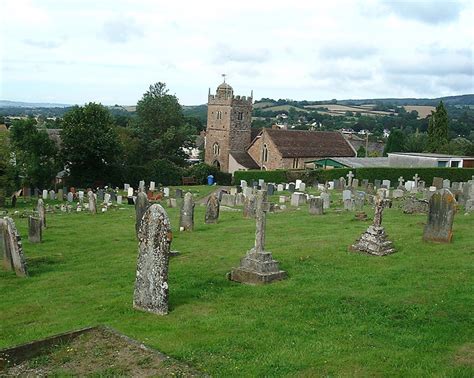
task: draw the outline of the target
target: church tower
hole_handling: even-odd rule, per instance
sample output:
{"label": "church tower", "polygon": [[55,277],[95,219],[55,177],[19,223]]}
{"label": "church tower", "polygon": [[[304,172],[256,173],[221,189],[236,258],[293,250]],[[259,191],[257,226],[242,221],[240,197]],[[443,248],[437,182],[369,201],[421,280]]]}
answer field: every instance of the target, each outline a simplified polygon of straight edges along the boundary
{"label": "church tower", "polygon": [[229,154],[241,152],[245,152],[251,141],[251,125],[253,96],[248,97],[242,96],[234,96],[232,87],[226,83],[224,78],[224,82],[218,86],[215,95],[211,95],[209,89],[208,102],[208,110],[205,149],[205,163],[211,165],[217,166],[222,172],[229,172]]}

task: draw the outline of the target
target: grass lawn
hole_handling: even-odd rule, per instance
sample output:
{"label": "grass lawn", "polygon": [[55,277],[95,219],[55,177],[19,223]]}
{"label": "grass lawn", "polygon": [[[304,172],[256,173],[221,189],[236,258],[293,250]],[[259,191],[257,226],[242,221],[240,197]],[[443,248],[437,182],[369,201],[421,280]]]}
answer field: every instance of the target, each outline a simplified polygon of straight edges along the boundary
{"label": "grass lawn", "polygon": [[331,210],[324,216],[310,216],[305,208],[267,215],[267,247],[290,277],[286,280],[265,286],[247,286],[225,280],[226,274],[253,245],[255,221],[242,219],[242,212],[221,212],[220,222],[215,225],[203,224],[205,207],[195,205],[195,232],[181,233],[177,230],[179,209],[167,209],[175,232],[172,247],[182,253],[170,260],[170,314],[164,317],[133,310],[132,302],[137,253],[133,206],[123,205],[124,210],[111,211],[93,216],[87,213],[49,214],[43,244],[37,245],[27,243],[26,218],[14,218],[22,236],[30,273],[29,279],[18,278],[11,272],[0,272],[0,348],[91,325],[105,324],[214,376],[294,375],[373,376],[474,376],[474,354],[473,293],[474,213],[468,216],[458,213],[455,218],[453,244],[427,244],[421,240],[426,215],[404,215],[399,209],[385,209],[384,225],[398,252],[385,258],[346,252],[348,248],[370,223],[353,221],[353,213],[337,213]]}

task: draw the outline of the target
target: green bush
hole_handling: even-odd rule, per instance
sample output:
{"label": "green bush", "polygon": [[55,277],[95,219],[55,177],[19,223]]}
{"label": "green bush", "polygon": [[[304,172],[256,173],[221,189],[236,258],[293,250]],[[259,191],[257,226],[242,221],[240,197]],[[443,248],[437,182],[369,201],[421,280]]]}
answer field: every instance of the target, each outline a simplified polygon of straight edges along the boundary
{"label": "green bush", "polygon": [[218,168],[204,163],[201,163],[190,166],[185,172],[185,176],[194,176],[199,184],[207,184],[207,178],[209,175],[213,175],[216,182],[221,185],[230,185],[231,183],[232,175],[228,173],[221,172]]}

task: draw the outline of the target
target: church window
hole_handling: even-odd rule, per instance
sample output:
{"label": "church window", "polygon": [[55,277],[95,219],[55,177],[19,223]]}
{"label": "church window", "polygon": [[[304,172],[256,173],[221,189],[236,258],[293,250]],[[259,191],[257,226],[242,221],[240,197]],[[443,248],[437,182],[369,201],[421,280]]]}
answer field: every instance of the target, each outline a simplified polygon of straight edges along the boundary
{"label": "church window", "polygon": [[299,165],[299,158],[294,158],[293,161],[292,169],[293,167],[293,169],[297,169]]}
{"label": "church window", "polygon": [[217,111],[217,119],[222,119],[222,111]]}
{"label": "church window", "polygon": [[238,120],[243,120],[243,112],[238,112]]}
{"label": "church window", "polygon": [[267,162],[268,160],[268,149],[267,144],[265,144],[263,145],[262,158],[263,162]]}
{"label": "church window", "polygon": [[213,148],[213,154],[215,155],[219,155],[220,149],[219,145],[216,141],[216,143],[214,143]]}

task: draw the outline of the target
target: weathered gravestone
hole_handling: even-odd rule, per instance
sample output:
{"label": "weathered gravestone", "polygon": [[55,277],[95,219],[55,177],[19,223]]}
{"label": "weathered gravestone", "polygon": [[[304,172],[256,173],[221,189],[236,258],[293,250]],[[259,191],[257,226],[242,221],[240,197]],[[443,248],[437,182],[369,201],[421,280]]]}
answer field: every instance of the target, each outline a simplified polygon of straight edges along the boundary
{"label": "weathered gravestone", "polygon": [[351,190],[343,190],[343,198],[344,210],[352,211],[354,207],[353,199],[352,198],[352,194]]}
{"label": "weathered gravestone", "polygon": [[70,203],[72,203],[74,199],[73,193],[72,192],[68,192],[67,197],[67,201]]}
{"label": "weathered gravestone", "polygon": [[154,190],[155,192],[156,184],[154,181],[150,181],[149,190],[153,192]]}
{"label": "weathered gravestone", "polygon": [[357,191],[355,195],[354,202],[355,211],[362,212],[363,209],[365,204],[366,193],[362,191]]}
{"label": "weathered gravestone", "polygon": [[402,208],[402,211],[407,214],[427,214],[429,209],[429,202],[426,200],[417,199],[415,196],[409,196],[405,201]]}
{"label": "weathered gravestone", "polygon": [[284,190],[284,185],[282,184],[278,184],[277,187],[277,191],[280,192]]}
{"label": "weathered gravestone", "polygon": [[42,225],[41,220],[39,217],[29,216],[28,221],[28,241],[31,243],[41,243],[42,241]]}
{"label": "weathered gravestone", "polygon": [[56,194],[54,190],[52,190],[49,192],[49,196],[50,200],[56,200]]}
{"label": "weathered gravestone", "polygon": [[389,201],[377,196],[375,202],[375,211],[373,224],[367,229],[355,243],[349,247],[349,251],[356,252],[364,252],[373,255],[381,256],[393,253],[395,252],[391,241],[388,240],[384,228],[382,225],[382,218],[384,207],[388,205]]}
{"label": "weathered gravestone", "polygon": [[374,187],[378,189],[379,188],[381,187],[382,183],[382,181],[378,179],[375,179],[374,182]]}
{"label": "weathered gravestone", "polygon": [[226,193],[223,193],[221,199],[221,205],[225,206],[229,206],[231,207],[235,206],[235,195]]}
{"label": "weathered gravestone", "polygon": [[64,199],[64,194],[63,189],[58,189],[57,198],[58,200],[62,202]]}
{"label": "weathered gravestone", "polygon": [[439,177],[433,177],[433,181],[432,186],[436,187],[436,189],[442,189],[443,187],[443,178]]}
{"label": "weathered gravestone", "polygon": [[6,225],[5,239],[6,253],[5,255],[7,260],[9,259],[9,262],[4,260],[4,264],[7,270],[14,270],[17,276],[23,277],[28,276],[28,271],[26,261],[23,252],[22,243],[21,238],[14,223],[13,219],[9,217],[4,218]]}
{"label": "weathered gravestone", "polygon": [[205,218],[205,222],[206,224],[210,224],[217,223],[219,216],[220,208],[220,204],[216,194],[212,193],[207,200]]}
{"label": "weathered gravestone", "polygon": [[178,187],[175,191],[175,198],[183,198],[183,190],[179,188]]}
{"label": "weathered gravestone", "polygon": [[243,193],[237,193],[235,196],[235,205],[237,206],[241,206],[243,205],[245,200],[245,195],[244,197]]}
{"label": "weathered gravestone", "polygon": [[135,225],[136,233],[137,237],[141,224],[143,217],[143,216],[150,205],[150,204],[146,195],[144,192],[139,192],[137,196],[137,199],[135,203],[136,220]]}
{"label": "weathered gravestone", "polygon": [[145,192],[145,182],[144,180],[140,180],[139,182],[139,186],[138,191],[141,192]]}
{"label": "weathered gravestone", "polygon": [[104,197],[105,193],[103,189],[98,189],[97,192],[97,199],[99,202],[103,202],[104,201]]}
{"label": "weathered gravestone", "polygon": [[352,181],[352,187],[354,188],[358,188],[359,186],[359,180],[356,178],[355,177]]}
{"label": "weathered gravestone", "polygon": [[267,196],[266,191],[260,191],[257,193],[255,246],[247,252],[246,256],[242,258],[239,267],[232,269],[229,275],[229,279],[238,282],[252,284],[262,284],[269,283],[275,280],[281,280],[287,277],[286,272],[279,269],[278,262],[273,259],[271,252],[265,251],[265,243],[266,213],[269,207],[268,202],[266,202]]}
{"label": "weathered gravestone", "polygon": [[446,189],[450,189],[451,185],[451,183],[449,179],[444,179],[443,182],[442,187]]}
{"label": "weathered gravestone", "polygon": [[268,184],[267,189],[268,196],[269,194],[270,196],[274,194],[275,190],[275,186],[272,184]]}
{"label": "weathered gravestone", "polygon": [[44,203],[43,199],[39,198],[37,204],[37,210],[39,218],[41,222],[42,228],[46,228],[46,219]]}
{"label": "weathered gravestone", "polygon": [[391,181],[389,180],[383,180],[382,182],[382,186],[388,189],[390,189],[391,185]]}
{"label": "weathered gravestone", "polygon": [[96,203],[96,199],[94,193],[91,191],[90,191],[86,194],[88,194],[89,212],[93,213],[91,214],[96,214],[97,212]]}
{"label": "weathered gravestone", "polygon": [[2,265],[5,270],[11,270],[13,269],[11,259],[10,252],[7,245],[7,223],[5,219],[4,218],[0,218],[0,254],[2,258]]}
{"label": "weathered gravestone", "polygon": [[305,194],[303,193],[298,192],[294,192],[291,196],[291,205],[294,206],[298,207],[299,206],[306,203],[307,198]]}
{"label": "weathered gravestone", "polygon": [[301,192],[305,192],[306,188],[306,184],[303,182],[301,182],[300,185],[299,189]]}
{"label": "weathered gravestone", "polygon": [[45,190],[43,190],[42,194],[42,198],[43,200],[47,200],[48,198],[48,192],[45,188]]}
{"label": "weathered gravestone", "polygon": [[188,192],[184,195],[184,199],[180,211],[180,220],[179,224],[180,226],[180,230],[188,231],[192,231],[194,226],[194,209],[195,205],[193,199],[192,193]]}
{"label": "weathered gravestone", "polygon": [[122,205],[123,199],[122,195],[117,195],[117,199],[116,200],[118,205]]}
{"label": "weathered gravestone", "polygon": [[323,201],[323,209],[326,210],[330,208],[330,194],[326,192],[322,192],[320,195]]}
{"label": "weathered gravestone", "polygon": [[177,200],[174,198],[168,198],[168,206],[171,208],[176,208],[177,206]]}
{"label": "weathered gravestone", "polygon": [[168,272],[170,248],[172,237],[170,222],[167,214],[163,208],[157,204],[153,204],[148,208],[143,217],[140,229],[138,235],[139,244],[135,286],[133,300],[133,307],[137,309],[146,311],[165,316],[168,312]]}
{"label": "weathered gravestone", "polygon": [[295,187],[296,187],[294,183],[289,183],[288,191],[292,193],[296,192],[295,191]]}
{"label": "weathered gravestone", "polygon": [[401,189],[395,189],[392,194],[392,198],[396,199],[398,198],[402,198],[404,195],[404,191]]}
{"label": "weathered gravestone", "polygon": [[439,189],[430,197],[429,204],[428,221],[424,228],[423,239],[427,241],[443,242],[448,243],[452,241],[452,226],[456,208],[455,207],[456,202],[452,193],[447,189]]}
{"label": "weathered gravestone", "polygon": [[253,194],[248,195],[245,199],[243,210],[243,216],[246,218],[255,218],[256,210],[256,196]]}
{"label": "weathered gravestone", "polygon": [[309,214],[314,215],[324,215],[323,206],[324,200],[320,197],[313,197],[308,200],[309,205]]}

